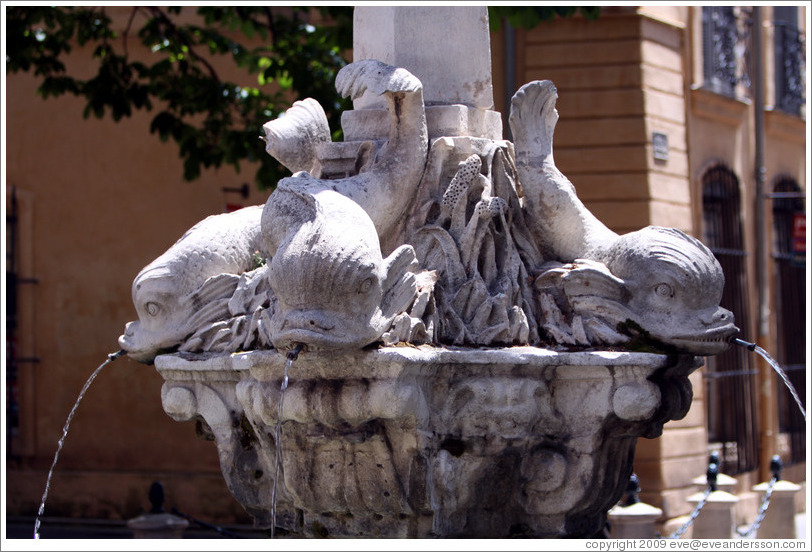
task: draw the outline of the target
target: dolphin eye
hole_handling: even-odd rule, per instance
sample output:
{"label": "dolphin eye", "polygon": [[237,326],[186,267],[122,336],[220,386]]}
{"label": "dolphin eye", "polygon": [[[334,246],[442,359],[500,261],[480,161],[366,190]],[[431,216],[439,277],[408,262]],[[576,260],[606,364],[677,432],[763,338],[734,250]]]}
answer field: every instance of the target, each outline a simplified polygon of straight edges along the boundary
{"label": "dolphin eye", "polygon": [[655,294],[661,297],[666,297],[668,298],[673,297],[674,293],[673,288],[669,285],[665,283],[660,283],[655,286],[654,290]]}
{"label": "dolphin eye", "polygon": [[360,294],[364,294],[368,292],[372,287],[374,282],[374,278],[370,277],[366,279],[359,285],[357,293]]}
{"label": "dolphin eye", "polygon": [[161,309],[159,304],[154,302],[150,302],[145,305],[146,312],[151,316],[155,316],[159,313]]}

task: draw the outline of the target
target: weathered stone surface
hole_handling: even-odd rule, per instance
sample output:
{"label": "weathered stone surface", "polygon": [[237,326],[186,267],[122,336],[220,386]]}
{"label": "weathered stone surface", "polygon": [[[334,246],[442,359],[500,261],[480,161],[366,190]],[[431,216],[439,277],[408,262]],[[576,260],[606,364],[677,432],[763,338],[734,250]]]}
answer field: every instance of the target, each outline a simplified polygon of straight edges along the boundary
{"label": "weathered stone surface", "polygon": [[[429,140],[441,137],[467,136],[501,141],[503,132],[501,114],[495,111],[475,108],[464,105],[456,104],[452,105],[426,105],[426,117]],[[360,110],[345,111],[342,115],[341,123],[346,141],[384,140],[387,136],[387,122],[388,114],[386,110],[377,108],[368,108]]]}
{"label": "weathered stone surface", "polygon": [[407,311],[417,297],[418,287],[414,272],[417,262],[413,248],[405,244],[386,258],[382,256],[375,227],[357,203],[325,186],[322,182],[305,176],[283,180],[266,206],[262,224],[276,237],[268,249],[274,252],[267,268],[268,284],[273,294],[274,308],[268,319],[268,337],[276,349],[291,349],[297,344],[305,344],[309,350],[361,348],[378,340],[392,324],[396,316]]}
{"label": "weathered stone surface", "polygon": [[[491,58],[487,9],[483,6],[465,8],[436,6],[357,6],[354,16],[354,60],[373,59],[408,70],[423,82],[429,139],[447,136],[470,136],[498,140],[502,138],[502,123],[500,113],[493,111],[493,91],[491,76]],[[354,100],[354,110],[342,114],[342,126],[347,141],[385,139],[386,128],[384,104],[372,94],[366,94]],[[451,64],[438,63],[438,50],[443,58],[456,60]]]}
{"label": "weathered stone surface", "polygon": [[[731,313],[719,307],[723,278],[718,262],[702,243],[674,229],[651,227],[619,237],[588,211],[555,165],[552,150],[557,92],[550,81],[529,82],[513,98],[510,120],[516,144],[504,141],[491,111],[486,8],[357,8],[359,20],[376,13],[381,29],[392,23],[396,42],[380,51],[385,62],[361,58],[338,72],[336,90],[356,101],[356,110],[344,115],[350,142],[330,143],[322,111],[310,99],[293,105],[288,116],[265,125],[268,152],[297,173],[280,181],[264,206],[205,220],[137,277],[132,289],[140,320],[129,324],[119,342],[136,360],[155,363],[165,382],[161,395],[165,411],[176,420],[196,420],[199,434],[215,440],[228,488],[261,527],[276,525],[305,536],[439,537],[592,536],[603,528],[607,510],[617,501],[629,477],[637,438],[659,436],[666,421],[686,415],[693,395],[688,376],[699,364],[694,356],[723,352],[736,332]],[[454,71],[424,56],[426,37],[445,13],[469,22]],[[668,354],[594,351],[607,346]]]}
{"label": "weathered stone surface", "polygon": [[[673,228],[650,227],[618,237],[582,205],[571,184],[555,167],[552,150],[557,89],[548,81],[526,84],[513,98],[510,121],[516,138],[515,155],[510,143],[470,137],[442,137],[428,147],[421,81],[407,71],[370,59],[344,66],[335,83],[342,94],[355,98],[370,90],[388,99],[389,139],[382,145],[366,141],[355,148],[335,146],[339,158],[351,161],[343,178],[316,178],[306,172],[281,180],[262,211],[260,233],[254,225],[257,212],[208,218],[140,275],[134,285],[141,320],[129,326],[120,343],[135,357],[148,363],[159,350],[230,352],[249,349],[288,348],[297,343],[310,347],[351,348],[403,340],[460,345],[626,346],[640,350],[678,351],[707,356],[725,351],[737,330],[730,312],[719,306],[724,278],[718,261],[701,242]],[[332,165],[316,156],[328,154],[330,143],[315,137],[313,109],[300,104],[292,107],[294,125],[279,133],[276,120],[267,128],[274,152],[301,151],[295,163],[319,168]],[[254,264],[267,264],[251,271],[245,266],[251,250]],[[419,292],[414,273],[428,273]],[[301,121],[301,136],[294,132],[296,121]],[[288,149],[284,136],[297,147]],[[302,139],[312,147],[299,148]]]}
{"label": "weathered stone surface", "polygon": [[317,101],[311,98],[294,102],[291,108],[285,111],[284,116],[268,122],[262,127],[265,133],[266,151],[275,158],[293,173],[304,171],[313,174],[319,173],[321,169],[317,156],[316,149],[322,144],[331,140],[328,122],[323,109]]}
{"label": "weathered stone surface", "polygon": [[[658,434],[667,419],[682,415],[684,381],[696,365],[689,356],[670,366],[668,357],[643,353],[598,352],[560,353],[529,347],[494,349],[462,349],[422,346],[333,353],[302,353],[291,367],[280,420],[278,414],[285,359],[280,353],[256,351],[231,355],[161,355],[155,362],[164,379],[163,406],[176,419],[202,418],[215,436],[224,473],[236,497],[262,526],[268,526],[277,445],[282,447],[281,479],[278,483],[278,525],[304,535],[408,537],[501,536],[590,536],[602,527],[607,509],[618,499],[630,471],[636,436]],[[646,415],[626,403],[631,385]],[[275,442],[273,428],[281,422],[281,445]]]}
{"label": "weathered stone surface", "polygon": [[249,207],[233,213],[210,216],[193,227],[168,250],[142,270],[132,284],[132,296],[139,319],[126,325],[124,334],[119,339],[120,346],[127,351],[129,356],[141,362],[150,362],[160,351],[176,349],[188,336],[203,326],[228,317],[227,302],[234,292],[241,274],[253,268],[257,252],[261,256],[260,218],[262,213],[262,207]]}
{"label": "weathered stone surface", "polygon": [[673,228],[649,227],[620,236],[611,231],[588,210],[578,198],[573,185],[556,167],[553,156],[553,133],[558,117],[555,107],[558,92],[551,81],[534,81],[523,86],[512,99],[510,122],[515,141],[517,174],[523,190],[528,222],[543,256],[570,264],[548,263],[536,281],[543,329],[558,343],[577,344],[618,344],[636,337],[671,348],[699,355],[713,355],[726,351],[737,332],[731,312],[719,306],[724,280],[722,269],[712,252],[698,240]]}
{"label": "weathered stone surface", "polygon": [[[425,98],[427,105],[459,104],[486,109],[493,108],[490,44],[487,9],[484,5],[461,10],[450,6],[429,7],[425,6],[358,6],[354,12],[354,29],[353,52],[354,60],[375,59],[407,70],[426,83]],[[358,98],[355,103],[355,110],[380,105],[371,98]],[[438,48],[442,57],[454,60],[454,63],[438,63]]]}

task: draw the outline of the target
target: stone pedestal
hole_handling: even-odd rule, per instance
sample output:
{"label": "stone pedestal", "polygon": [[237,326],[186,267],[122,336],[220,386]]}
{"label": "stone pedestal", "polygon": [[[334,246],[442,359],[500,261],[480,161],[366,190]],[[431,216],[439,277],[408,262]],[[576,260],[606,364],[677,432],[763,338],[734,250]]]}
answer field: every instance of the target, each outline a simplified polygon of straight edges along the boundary
{"label": "stone pedestal", "polygon": [[[156,358],[156,367],[165,380],[162,393],[164,410],[176,420],[197,420],[209,428],[216,439],[223,474],[232,493],[262,528],[272,525],[271,503],[278,446],[281,452],[276,525],[303,536],[366,537],[589,537],[603,529],[608,509],[618,501],[628,480],[637,436],[657,437],[665,420],[683,415],[691,401],[687,375],[698,366],[691,356],[672,364],[666,356],[643,353],[603,352],[558,353],[533,347],[487,348],[403,347],[341,353],[303,353],[291,366],[280,419],[278,415],[285,357],[273,350],[225,355],[164,355]],[[281,424],[279,443],[275,439],[277,422]]]}
{"label": "stone pedestal", "polygon": [[[795,522],[796,511],[795,504],[795,496],[802,487],[788,481],[776,481],[771,495],[769,507],[757,531],[757,538],[764,539],[793,539],[797,538]],[[768,489],[768,483],[764,482],[753,487],[753,491],[758,492],[762,501]]]}
{"label": "stone pedestal", "polygon": [[127,523],[128,528],[133,531],[134,538],[139,539],[178,539],[183,538],[183,531],[187,528],[189,524],[187,520],[171,514],[165,513],[154,514],[148,513],[129,520]]}
{"label": "stone pedestal", "polygon": [[[735,496],[724,491],[714,491],[708,496],[707,501],[694,522],[692,537],[698,539],[730,539],[734,537],[735,525],[734,509],[739,499]],[[697,493],[691,496],[686,500],[696,506],[702,499],[705,493]]]}
{"label": "stone pedestal", "polygon": [[[491,109],[493,105],[489,24],[486,6],[359,6],[354,9],[353,38],[353,60],[374,59],[396,67],[402,67],[418,77],[424,85],[424,100],[427,105],[446,105],[459,104],[482,109]],[[355,109],[385,107],[378,98],[367,96],[355,101]]]}
{"label": "stone pedestal", "polygon": [[615,506],[607,513],[611,526],[610,534],[612,539],[648,539],[657,537],[655,525],[664,512],[660,509],[644,503],[640,502],[627,506]]}
{"label": "stone pedestal", "polygon": [[[490,41],[487,6],[357,6],[354,11],[353,60],[373,59],[407,70],[422,81],[429,139],[445,136],[468,136],[502,140],[502,125],[500,113],[493,111]],[[354,101],[354,110],[342,113],[342,124],[346,141],[383,140],[387,137],[387,114],[384,102],[380,97],[368,93]]]}

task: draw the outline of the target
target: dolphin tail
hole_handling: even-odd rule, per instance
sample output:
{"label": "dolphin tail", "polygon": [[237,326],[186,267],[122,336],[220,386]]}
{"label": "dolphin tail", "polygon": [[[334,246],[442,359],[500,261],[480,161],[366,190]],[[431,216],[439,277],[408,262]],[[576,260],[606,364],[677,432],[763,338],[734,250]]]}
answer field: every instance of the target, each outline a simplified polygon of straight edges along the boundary
{"label": "dolphin tail", "polygon": [[318,165],[316,150],[318,144],[332,141],[326,115],[322,107],[315,99],[307,98],[296,102],[285,112],[285,116],[269,121],[262,126],[265,135],[260,137],[266,141],[266,152],[276,159],[293,173],[300,171],[316,172]]}
{"label": "dolphin tail", "polygon": [[335,83],[337,90],[342,97],[349,97],[353,100],[357,99],[368,90],[377,95],[382,95],[388,93],[405,93],[422,91],[422,84],[419,79],[404,69],[395,67],[376,60],[361,60],[347,65],[338,72]]}
{"label": "dolphin tail", "polygon": [[526,210],[530,217],[529,222],[542,251],[551,258],[564,261],[570,261],[576,258],[595,258],[598,249],[604,249],[618,237],[590,212],[577,196],[574,185],[556,168],[553,157],[553,135],[558,118],[556,107],[557,89],[550,80],[530,82],[519,89],[512,99],[509,121],[513,133],[517,170],[525,195]]}
{"label": "dolphin tail", "polygon": [[509,120],[510,127],[513,134],[517,158],[552,158],[553,135],[558,116],[555,106],[557,98],[557,89],[550,80],[530,82],[521,87],[512,98]]}

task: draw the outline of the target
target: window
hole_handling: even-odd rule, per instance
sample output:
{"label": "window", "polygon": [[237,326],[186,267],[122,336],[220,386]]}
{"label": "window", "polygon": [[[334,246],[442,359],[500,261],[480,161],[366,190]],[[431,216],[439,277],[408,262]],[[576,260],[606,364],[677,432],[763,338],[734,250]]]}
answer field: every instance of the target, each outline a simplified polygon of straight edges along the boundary
{"label": "window", "polygon": [[[781,364],[802,402],[806,405],[806,340],[808,336],[805,315],[805,266],[795,258],[793,247],[793,230],[799,217],[805,219],[803,195],[796,181],[787,177],[778,179],[774,187],[772,196],[773,216],[773,254],[776,284],[776,307],[778,324],[776,360]],[[784,383],[776,375],[779,413],[779,431],[788,437],[790,450],[788,461],[795,463],[804,461],[806,453],[805,421]]]}
{"label": "window", "polygon": [[747,62],[750,20],[750,13],[746,9],[729,6],[702,7],[703,67],[704,87],[724,96],[736,97],[737,84],[749,88],[750,83],[747,68]]}
{"label": "window", "polygon": [[774,26],[775,80],[775,107],[790,114],[801,115],[801,107],[805,104],[805,38],[798,28],[798,6],[774,6],[773,11]]}
{"label": "window", "polygon": [[[736,474],[756,468],[758,464],[758,433],[756,399],[756,372],[751,353],[742,347],[731,347],[727,352],[707,359],[706,382],[706,402],[709,436],[710,442],[720,444],[721,468],[724,473]],[[716,166],[707,171],[702,179],[703,199],[703,240],[720,262],[725,276],[725,284],[721,305],[733,312],[738,326],[745,332],[749,325],[748,287],[745,262],[747,253],[744,249],[740,212],[739,180],[734,173],[724,166]]]}

